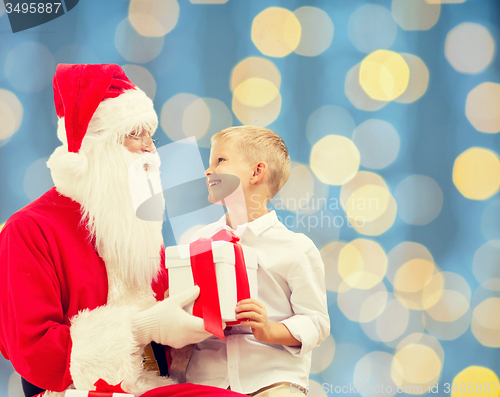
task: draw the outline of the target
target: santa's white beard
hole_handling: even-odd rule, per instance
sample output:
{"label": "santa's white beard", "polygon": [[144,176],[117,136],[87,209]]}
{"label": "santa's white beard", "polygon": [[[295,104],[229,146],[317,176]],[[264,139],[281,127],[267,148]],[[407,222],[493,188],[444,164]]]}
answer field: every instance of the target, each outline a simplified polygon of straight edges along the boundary
{"label": "santa's white beard", "polygon": [[[56,187],[60,193],[70,197],[82,205],[82,222],[86,224],[89,236],[106,265],[109,283],[109,301],[124,303],[130,301],[137,304],[137,301],[152,295],[151,284],[160,269],[160,252],[163,242],[161,221],[145,221],[137,218],[132,201],[129,180],[129,166],[145,155],[130,152],[122,145],[115,142],[106,142],[98,138],[89,140],[86,137],[79,154],[67,153],[64,146],[57,149],[48,162]],[[159,182],[159,156],[148,154],[148,172],[151,178]]]}

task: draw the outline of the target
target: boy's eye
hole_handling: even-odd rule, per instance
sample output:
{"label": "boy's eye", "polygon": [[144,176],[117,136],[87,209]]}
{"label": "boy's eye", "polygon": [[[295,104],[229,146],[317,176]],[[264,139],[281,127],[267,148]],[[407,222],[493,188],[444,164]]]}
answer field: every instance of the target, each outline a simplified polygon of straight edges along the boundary
{"label": "boy's eye", "polygon": [[224,158],[219,158],[218,160],[218,164],[219,163],[225,160]]}

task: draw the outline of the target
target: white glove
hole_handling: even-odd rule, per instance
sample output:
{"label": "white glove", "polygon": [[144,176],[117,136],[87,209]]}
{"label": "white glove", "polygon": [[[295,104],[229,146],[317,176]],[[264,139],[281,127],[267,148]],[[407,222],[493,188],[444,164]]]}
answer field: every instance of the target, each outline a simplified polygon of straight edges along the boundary
{"label": "white glove", "polygon": [[202,341],[211,335],[209,332],[205,331],[203,320],[186,312],[183,308],[195,300],[198,296],[200,291],[198,286],[194,286],[180,294],[156,303],[153,307],[140,312],[134,316],[133,321],[134,336],[139,344],[146,345],[152,341],[164,345],[180,348],[188,344],[197,343]]}

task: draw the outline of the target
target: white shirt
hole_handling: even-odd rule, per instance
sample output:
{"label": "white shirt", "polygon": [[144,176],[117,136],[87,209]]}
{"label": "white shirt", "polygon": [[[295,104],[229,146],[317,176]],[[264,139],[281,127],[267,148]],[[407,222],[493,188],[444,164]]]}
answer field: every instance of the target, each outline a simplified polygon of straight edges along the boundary
{"label": "white shirt", "polygon": [[272,211],[258,219],[232,230],[226,224],[225,217],[195,233],[192,240],[202,237],[210,237],[223,228],[231,230],[240,237],[239,244],[256,249],[259,267],[257,271],[258,287],[258,299],[266,308],[268,320],[285,324],[292,335],[303,344],[299,347],[293,347],[259,342],[254,337],[249,327],[233,326],[229,331],[225,331],[226,341],[212,336],[195,346],[186,373],[187,382],[226,388],[230,386],[231,390],[247,394],[277,382],[288,382],[303,386],[308,386],[312,349],[318,346],[329,334],[330,324],[327,307],[324,266],[319,252],[312,241],[304,235],[290,231],[277,219],[276,212]]}

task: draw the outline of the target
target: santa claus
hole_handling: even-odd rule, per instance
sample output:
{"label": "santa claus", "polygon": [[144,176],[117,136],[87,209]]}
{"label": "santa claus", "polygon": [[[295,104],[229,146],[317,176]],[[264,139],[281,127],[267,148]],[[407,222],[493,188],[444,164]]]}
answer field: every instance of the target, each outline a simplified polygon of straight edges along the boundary
{"label": "santa claus", "polygon": [[143,351],[150,342],[177,347],[202,341],[209,335],[204,329],[202,320],[187,313],[182,309],[199,295],[198,286],[174,298],[164,298],[168,281],[162,257],[162,222],[140,220],[135,213],[129,186],[129,167],[140,160],[149,178],[158,179],[159,161],[152,138],[158,122],[152,101],[128,79],[118,65],[73,65],[59,64],[53,81],[56,112],[59,118],[58,135],[63,144],[57,148],[48,161],[55,187],[13,215],[7,222],[0,235],[0,350],[22,377],[26,395],[63,396],[67,389],[95,390],[97,386],[138,395],[153,390],[147,394],[164,396],[223,395],[238,395],[229,391],[192,385],[174,385],[174,380],[145,369]]}

